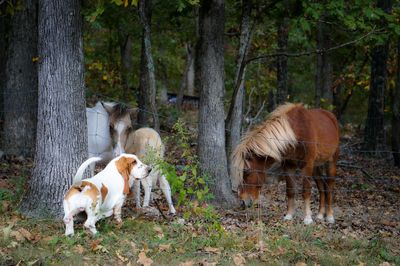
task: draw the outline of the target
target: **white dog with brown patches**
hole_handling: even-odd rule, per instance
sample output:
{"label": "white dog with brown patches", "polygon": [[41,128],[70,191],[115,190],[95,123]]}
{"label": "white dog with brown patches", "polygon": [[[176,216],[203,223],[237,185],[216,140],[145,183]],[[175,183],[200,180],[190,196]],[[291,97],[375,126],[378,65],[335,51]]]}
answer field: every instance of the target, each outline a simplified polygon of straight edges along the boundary
{"label": "white dog with brown patches", "polygon": [[63,203],[64,207],[64,222],[66,226],[65,235],[74,235],[73,220],[74,215],[80,212],[85,211],[87,215],[87,219],[83,225],[94,234],[98,233],[97,232],[95,225],[98,220],[113,215],[118,223],[122,222],[121,217],[121,210],[126,198],[130,191],[130,187],[136,179],[140,180],[148,176],[151,171],[150,167],[144,164],[138,159],[136,155],[128,154],[122,154],[109,162],[106,168],[91,178],[82,180],[86,168],[93,163],[103,159],[99,157],[88,158],[79,168],[73,180],[73,185],[65,194]]}

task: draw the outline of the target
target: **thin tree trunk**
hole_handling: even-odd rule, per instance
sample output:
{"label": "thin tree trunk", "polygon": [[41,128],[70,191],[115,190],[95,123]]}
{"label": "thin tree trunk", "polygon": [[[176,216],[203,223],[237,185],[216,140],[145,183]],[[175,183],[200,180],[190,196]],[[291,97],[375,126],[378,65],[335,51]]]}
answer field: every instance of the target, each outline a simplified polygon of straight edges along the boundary
{"label": "thin tree trunk", "polygon": [[239,144],[241,136],[242,127],[245,92],[244,84],[245,72],[245,68],[241,71],[240,71],[244,63],[249,50],[252,35],[251,22],[252,0],[243,0],[242,5],[242,10],[241,31],[238,52],[236,60],[236,70],[234,84],[239,87],[236,94],[232,94],[231,104],[226,121],[226,149],[229,169],[231,173],[236,170],[231,167],[230,162],[230,155],[233,149]]}
{"label": "thin tree trunk", "polygon": [[[331,105],[333,99],[332,84],[332,72],[333,72],[329,54],[324,52],[317,53],[316,73],[315,80],[315,105],[320,108],[322,100],[323,101]],[[327,15],[323,14],[321,19],[317,22],[317,50],[321,50],[326,49],[330,47],[330,39],[329,28],[325,25],[323,21],[326,16]]]}
{"label": "thin tree trunk", "polygon": [[400,167],[400,111],[400,38],[397,43],[397,71],[396,76],[397,74],[395,89],[393,96],[393,101],[392,122],[392,147],[394,162],[395,166]]}
{"label": "thin tree trunk", "polygon": [[130,35],[123,35],[121,32],[120,41],[119,39],[120,45],[121,67],[121,76],[123,91],[122,95],[123,99],[125,99],[129,98],[130,90],[131,85],[130,84],[129,77],[133,67],[132,56],[132,40]]}
{"label": "thin tree trunk", "polygon": [[231,189],[227,166],[227,158],[225,148],[225,128],[223,99],[224,95],[224,27],[224,0],[203,0],[200,8],[199,15],[199,38],[196,51],[197,67],[196,78],[200,92],[199,120],[198,131],[198,153],[201,173],[206,174],[210,177],[212,184],[211,189],[215,197],[215,202],[223,205],[235,202]]}
{"label": "thin tree trunk", "polygon": [[[283,103],[287,100],[288,94],[288,68],[287,70],[288,57],[284,56],[278,56],[277,59],[277,92],[276,101],[278,105]],[[286,17],[284,17],[278,21],[278,53],[283,53],[287,52],[288,46],[289,19]]]}
{"label": "thin tree trunk", "polygon": [[138,123],[142,126],[149,125],[149,117],[153,116],[153,126],[155,130],[159,131],[159,120],[156,105],[156,89],[153,58],[151,51],[151,0],[139,0],[138,6],[140,19],[143,29],[142,37],[141,60],[139,100],[139,106]]}
{"label": "thin tree trunk", "polygon": [[40,61],[38,72],[38,114],[36,152],[34,165],[28,191],[23,199],[21,210],[26,216],[43,217],[60,217],[63,212],[62,204],[63,196],[72,183],[72,179],[78,167],[88,157],[86,128],[84,78],[82,30],[82,19],[79,0],[39,0],[38,13],[38,50]]}
{"label": "thin tree trunk", "polygon": [[[371,71],[370,89],[369,98],[368,111],[364,135],[364,149],[374,151],[378,148],[378,143],[382,143],[384,138],[384,94],[386,89],[387,77],[387,65],[389,49],[389,40],[385,44],[374,47],[372,52]],[[377,5],[378,8],[382,8],[386,12],[390,12],[391,6],[391,0],[378,0]]]}
{"label": "thin tree trunk", "polygon": [[[321,103],[321,93],[323,81],[323,54],[321,53],[316,54],[317,60],[316,65],[315,86],[315,105],[316,107],[320,107]],[[323,48],[323,33],[322,22],[318,20],[317,27],[317,39],[316,44],[317,42],[317,50],[322,50]]]}
{"label": "thin tree trunk", "polygon": [[[181,85],[177,95],[177,101],[176,103],[179,108],[182,108],[184,92],[188,91],[189,77],[188,79],[190,68],[194,65],[193,60],[193,48],[191,43],[187,42],[185,46],[186,48],[186,64],[182,79]],[[194,80],[194,75],[193,78]]]}
{"label": "thin tree trunk", "polygon": [[4,111],[3,146],[5,154],[14,155],[32,156],[34,152],[34,148],[36,133],[37,89],[37,61],[33,60],[37,57],[37,0],[26,0],[21,10],[19,10],[12,16],[9,48],[7,54],[6,79],[4,90],[3,101]]}
{"label": "thin tree trunk", "polygon": [[188,95],[190,96],[194,96],[195,94],[195,53],[194,46],[191,44],[189,48],[187,62],[188,60],[188,68],[186,76],[186,90]]}
{"label": "thin tree trunk", "polygon": [[[163,104],[167,104],[168,102],[168,88],[170,88],[170,83],[168,77],[168,72],[167,67],[161,60],[159,63],[158,61],[159,67],[159,72],[158,76],[161,82],[158,95],[159,102]],[[162,53],[163,51],[164,50],[159,51]]]}

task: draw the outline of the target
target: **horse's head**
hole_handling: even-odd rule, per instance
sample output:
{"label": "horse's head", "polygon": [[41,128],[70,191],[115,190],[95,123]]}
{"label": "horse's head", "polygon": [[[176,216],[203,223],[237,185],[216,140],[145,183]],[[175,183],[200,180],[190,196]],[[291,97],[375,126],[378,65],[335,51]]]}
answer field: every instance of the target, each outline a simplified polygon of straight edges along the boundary
{"label": "horse's head", "polygon": [[260,157],[253,155],[247,157],[245,161],[245,168],[243,171],[243,180],[241,184],[239,184],[238,190],[238,194],[241,201],[241,205],[243,208],[250,207],[254,201],[258,200],[262,186],[267,181],[267,177],[266,170],[270,168],[275,162],[271,157]]}
{"label": "horse's head", "polygon": [[112,140],[113,156],[118,156],[125,152],[125,148],[129,135],[133,130],[132,124],[137,114],[137,108],[130,108],[122,104],[116,103],[103,103],[104,108],[108,112],[109,116],[109,125],[110,135]]}

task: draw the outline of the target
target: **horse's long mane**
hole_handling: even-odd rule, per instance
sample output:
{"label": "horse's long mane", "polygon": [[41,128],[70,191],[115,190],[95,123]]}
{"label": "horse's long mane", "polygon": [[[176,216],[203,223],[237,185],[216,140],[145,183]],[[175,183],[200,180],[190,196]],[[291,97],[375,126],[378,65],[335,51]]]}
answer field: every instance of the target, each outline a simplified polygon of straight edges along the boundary
{"label": "horse's long mane", "polygon": [[254,127],[243,136],[239,145],[235,149],[232,154],[231,167],[231,172],[232,189],[237,190],[238,185],[243,181],[243,170],[247,167],[246,162],[246,158],[251,155],[255,155],[261,157],[270,157],[279,162],[283,159],[283,156],[287,149],[294,146],[297,142],[295,134],[288,120],[287,113],[296,107],[303,108],[302,104],[297,104],[287,103],[280,106],[270,114],[266,121]]}

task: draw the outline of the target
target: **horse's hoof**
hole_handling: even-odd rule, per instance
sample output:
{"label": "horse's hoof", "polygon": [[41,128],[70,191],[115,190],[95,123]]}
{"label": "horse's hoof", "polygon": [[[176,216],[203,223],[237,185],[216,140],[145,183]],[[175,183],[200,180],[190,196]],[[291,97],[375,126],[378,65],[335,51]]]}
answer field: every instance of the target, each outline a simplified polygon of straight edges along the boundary
{"label": "horse's hoof", "polygon": [[324,220],[324,215],[320,213],[315,217],[319,220]]}
{"label": "horse's hoof", "polygon": [[313,223],[313,221],[311,217],[305,217],[304,220],[304,224],[307,225],[308,225]]}
{"label": "horse's hoof", "polygon": [[65,236],[70,237],[68,236],[73,236],[74,235],[74,231],[66,231],[65,234]]}
{"label": "horse's hoof", "polygon": [[335,220],[333,216],[327,216],[327,218],[326,219],[328,224],[334,224],[335,222]]}
{"label": "horse's hoof", "polygon": [[291,214],[286,214],[283,219],[286,221],[289,221],[293,219],[293,215]]}
{"label": "horse's hoof", "polygon": [[176,209],[175,211],[174,207],[171,207],[169,210],[169,214],[174,215],[176,214]]}

